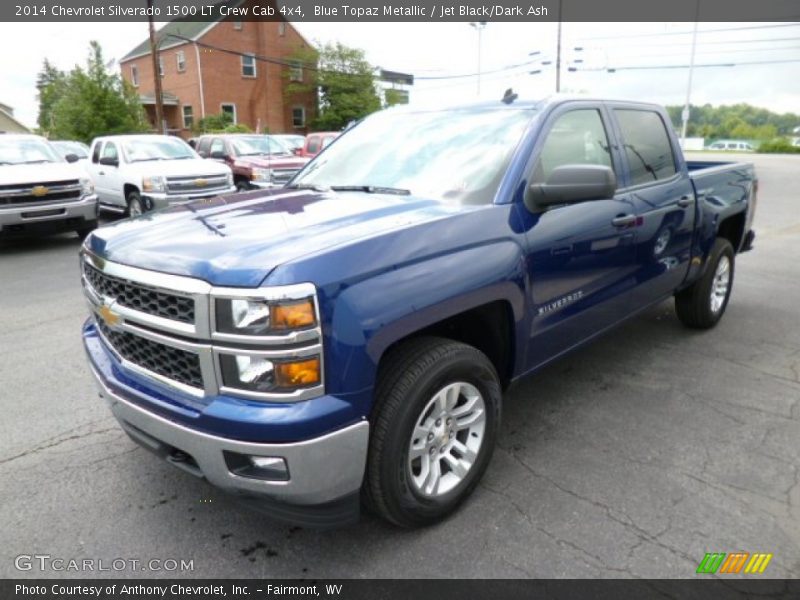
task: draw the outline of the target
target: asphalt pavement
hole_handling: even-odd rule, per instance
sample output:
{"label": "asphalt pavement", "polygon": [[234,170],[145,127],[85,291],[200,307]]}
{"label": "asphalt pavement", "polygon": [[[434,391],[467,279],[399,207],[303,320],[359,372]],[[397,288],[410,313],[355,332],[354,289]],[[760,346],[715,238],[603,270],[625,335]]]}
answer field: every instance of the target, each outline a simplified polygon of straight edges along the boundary
{"label": "asphalt pavement", "polygon": [[[77,256],[79,241],[72,234],[0,245],[0,577],[159,576],[220,577],[423,577],[692,577],[705,552],[766,552],[774,555],[763,577],[800,577],[800,184],[800,156],[752,156],[761,179],[754,251],[738,257],[733,296],[723,321],[714,330],[700,333],[683,329],[667,301],[516,386],[506,396],[500,446],[481,485],[460,511],[446,522],[424,530],[402,531],[367,515],[354,527],[324,532],[276,525],[202,482],[162,462],[129,441],[98,398],[84,358],[78,331],[88,312],[80,290]],[[17,570],[17,556],[37,554],[66,559],[128,562],[121,571],[99,572]],[[140,571],[150,559],[194,561],[192,571]]]}

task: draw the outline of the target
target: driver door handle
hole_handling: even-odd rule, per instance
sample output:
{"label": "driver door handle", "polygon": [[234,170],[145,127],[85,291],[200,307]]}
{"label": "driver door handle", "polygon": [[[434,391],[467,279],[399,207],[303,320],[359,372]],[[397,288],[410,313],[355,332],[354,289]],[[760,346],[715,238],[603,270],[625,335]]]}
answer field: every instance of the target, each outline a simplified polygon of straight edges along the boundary
{"label": "driver door handle", "polygon": [[680,198],[677,203],[679,207],[685,208],[689,206],[694,202],[694,198],[693,197],[689,195],[685,195]]}
{"label": "driver door handle", "polygon": [[616,227],[626,227],[632,225],[636,222],[636,216],[632,214],[626,214],[618,216],[611,221],[612,225]]}

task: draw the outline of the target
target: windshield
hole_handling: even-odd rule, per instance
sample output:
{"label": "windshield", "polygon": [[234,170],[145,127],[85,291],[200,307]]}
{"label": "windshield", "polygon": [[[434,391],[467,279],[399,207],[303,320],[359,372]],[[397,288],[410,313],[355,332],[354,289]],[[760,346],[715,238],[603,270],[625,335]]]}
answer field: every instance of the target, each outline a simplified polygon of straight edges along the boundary
{"label": "windshield", "polygon": [[365,191],[394,191],[464,204],[486,204],[491,202],[513,152],[534,113],[534,108],[476,108],[413,113],[386,111],[373,115],[338,138],[295,179],[292,186],[332,188],[359,188]]}
{"label": "windshield", "polygon": [[62,158],[46,141],[35,138],[28,138],[20,139],[8,138],[4,139],[0,135],[0,165],[34,164],[39,163],[63,162]]}
{"label": "windshield", "polygon": [[280,136],[274,136],[274,138],[283,143],[291,150],[304,148],[305,141],[305,137],[300,135],[282,135]]}
{"label": "windshield", "polygon": [[79,159],[88,158],[88,154],[89,152],[88,147],[78,142],[64,141],[59,141],[55,142],[51,142],[52,144],[61,155],[62,157],[66,157],[69,154],[77,155]]}
{"label": "windshield", "polygon": [[143,138],[124,141],[123,148],[129,162],[136,162],[152,160],[172,160],[197,158],[192,149],[184,141],[174,138],[153,136],[152,139]]}
{"label": "windshield", "polygon": [[231,145],[237,157],[238,156],[266,155],[287,154],[292,154],[291,150],[282,141],[270,136],[261,135],[259,136],[242,136],[231,139]]}

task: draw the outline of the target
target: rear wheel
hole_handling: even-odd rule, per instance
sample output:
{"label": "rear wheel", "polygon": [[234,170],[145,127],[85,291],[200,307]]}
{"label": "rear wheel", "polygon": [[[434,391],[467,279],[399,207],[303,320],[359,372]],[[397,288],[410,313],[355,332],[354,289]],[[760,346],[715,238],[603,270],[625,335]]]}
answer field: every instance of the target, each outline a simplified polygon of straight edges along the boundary
{"label": "rear wheel", "polygon": [[711,328],[718,323],[725,311],[731,294],[733,284],[735,260],[735,254],[732,246],[728,240],[721,238],[717,238],[709,255],[707,267],[703,276],[688,288],[675,295],[675,304],[677,315],[684,325],[694,328],[705,329]]}
{"label": "rear wheel", "polygon": [[144,214],[144,205],[141,197],[138,191],[132,189],[126,196],[127,209],[126,207],[126,217],[135,217]]}
{"label": "rear wheel", "polygon": [[244,179],[240,179],[236,181],[236,188],[238,192],[241,192],[248,191],[251,189],[248,181]]}
{"label": "rear wheel", "polygon": [[489,359],[475,348],[458,342],[437,338],[418,338],[401,346],[384,359],[377,388],[366,476],[363,493],[366,505],[388,520],[403,527],[415,527],[435,523],[452,513],[472,492],[489,463],[500,423],[501,389],[497,374]]}

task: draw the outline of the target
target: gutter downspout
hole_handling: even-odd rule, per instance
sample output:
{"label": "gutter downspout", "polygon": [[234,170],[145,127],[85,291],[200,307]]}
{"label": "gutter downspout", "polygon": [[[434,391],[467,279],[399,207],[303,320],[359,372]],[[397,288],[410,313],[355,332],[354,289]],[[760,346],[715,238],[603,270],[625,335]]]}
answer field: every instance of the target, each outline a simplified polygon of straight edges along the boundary
{"label": "gutter downspout", "polygon": [[205,118],[206,115],[205,112],[204,93],[202,71],[200,61],[200,55],[199,48],[196,42],[193,44],[195,48],[199,84],[200,98],[201,118]]}

